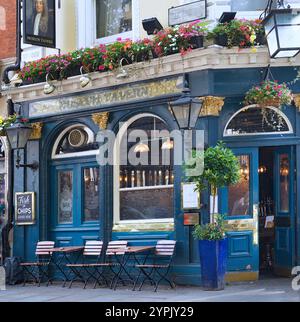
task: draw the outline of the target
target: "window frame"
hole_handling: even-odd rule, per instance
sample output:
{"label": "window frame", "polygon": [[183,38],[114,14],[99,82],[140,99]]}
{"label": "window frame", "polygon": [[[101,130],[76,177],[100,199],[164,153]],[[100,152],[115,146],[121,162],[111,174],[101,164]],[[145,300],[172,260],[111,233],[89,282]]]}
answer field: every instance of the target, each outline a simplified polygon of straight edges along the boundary
{"label": "window frame", "polygon": [[268,106],[264,108],[269,109],[270,109],[276,112],[277,113],[283,118],[287,125],[289,129],[288,131],[276,132],[267,132],[247,133],[243,133],[239,134],[239,133],[234,134],[230,134],[226,133],[229,125],[234,118],[239,114],[245,110],[252,108],[260,108],[258,104],[254,104],[252,105],[246,106],[240,109],[233,114],[226,123],[223,133],[223,137],[229,138],[232,137],[253,136],[270,135],[274,135],[293,134],[294,132],[293,127],[287,115],[277,108],[272,106]]}
{"label": "window frame", "polygon": [[[160,120],[165,123],[163,119],[156,115],[151,113],[142,113],[133,116],[124,123],[119,130],[116,138],[113,150],[113,157],[115,161],[113,168],[113,225],[128,224],[139,224],[143,223],[147,224],[156,223],[174,223],[174,214],[175,208],[173,208],[173,218],[163,218],[145,219],[125,220],[121,220],[120,215],[120,192],[123,190],[120,187],[120,182],[119,178],[120,174],[120,145],[124,134],[131,124],[141,118],[148,117],[154,117]],[[174,196],[174,190],[175,186],[174,183],[171,185],[156,186],[156,188],[168,188],[173,189],[173,198]]]}
{"label": "window frame", "polygon": [[77,0],[77,48],[87,47],[102,44],[107,44],[111,43],[115,41],[120,37],[123,39],[129,38],[133,40],[139,39],[140,35],[140,5],[139,0],[132,0],[132,31],[117,34],[112,36],[100,38],[97,39],[96,34],[96,0]]}

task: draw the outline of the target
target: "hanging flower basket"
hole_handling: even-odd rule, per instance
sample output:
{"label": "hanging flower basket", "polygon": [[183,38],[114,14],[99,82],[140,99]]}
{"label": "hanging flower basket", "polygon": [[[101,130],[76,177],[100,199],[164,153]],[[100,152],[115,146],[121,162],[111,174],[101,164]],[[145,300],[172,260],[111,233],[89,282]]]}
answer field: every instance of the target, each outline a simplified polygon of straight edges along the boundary
{"label": "hanging flower basket", "polygon": [[262,82],[259,86],[255,86],[250,89],[246,94],[244,102],[245,106],[246,105],[256,104],[262,107],[270,106],[279,107],[283,105],[290,105],[293,99],[293,95],[285,83],[280,84],[276,81],[267,80]]}

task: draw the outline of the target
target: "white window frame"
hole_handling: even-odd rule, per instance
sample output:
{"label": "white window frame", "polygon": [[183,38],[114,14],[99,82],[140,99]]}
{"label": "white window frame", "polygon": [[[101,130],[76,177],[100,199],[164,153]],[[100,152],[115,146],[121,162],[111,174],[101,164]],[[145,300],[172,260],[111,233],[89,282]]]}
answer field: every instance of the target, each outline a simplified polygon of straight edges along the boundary
{"label": "white window frame", "polygon": [[[148,117],[154,117],[164,122],[161,118],[154,114],[150,113],[142,113],[132,117],[123,124],[120,129],[116,137],[113,153],[113,157],[115,161],[113,168],[113,225],[124,224],[130,224],[153,223],[174,223],[174,218],[166,218],[158,219],[160,218],[149,219],[127,220],[120,220],[120,182],[119,178],[120,174],[120,147],[123,136],[132,123],[141,118]],[[174,188],[174,183],[173,185],[157,186],[155,188]]]}
{"label": "white window frame", "polygon": [[68,158],[72,158],[77,157],[98,155],[99,153],[99,149],[86,151],[60,154],[56,154],[56,151],[59,144],[64,135],[71,129],[81,127],[88,135],[88,143],[92,143],[95,140],[93,131],[89,128],[88,127],[83,125],[83,124],[78,123],[70,126],[66,128],[60,133],[56,139],[52,149],[51,158],[53,160],[63,159]]}
{"label": "white window frame", "polygon": [[107,37],[96,39],[96,0],[76,0],[77,8],[77,25],[76,23],[77,28],[76,32],[77,36],[77,48],[81,48],[93,46],[99,44],[108,44],[116,41],[120,37],[123,39],[129,38],[133,40],[139,39],[140,33],[140,27],[141,23],[140,18],[140,7],[139,0],[132,0],[132,31],[122,33]]}
{"label": "white window frame", "polygon": [[283,118],[287,125],[289,130],[288,131],[278,132],[268,132],[248,133],[244,133],[238,134],[240,133],[230,134],[226,133],[229,125],[232,120],[240,113],[250,108],[260,108],[258,104],[254,104],[252,105],[246,106],[240,109],[232,115],[224,128],[223,135],[223,137],[228,137],[247,136],[251,136],[268,135],[272,135],[293,134],[294,133],[292,125],[288,118],[282,111],[275,107],[271,106],[264,107],[274,111],[280,115]]}

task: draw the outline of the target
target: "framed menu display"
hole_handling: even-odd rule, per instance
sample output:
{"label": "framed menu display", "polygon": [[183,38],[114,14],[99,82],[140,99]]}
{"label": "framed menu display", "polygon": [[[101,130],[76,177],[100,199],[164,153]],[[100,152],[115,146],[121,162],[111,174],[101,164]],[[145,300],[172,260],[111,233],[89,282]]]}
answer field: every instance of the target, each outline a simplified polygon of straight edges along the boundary
{"label": "framed menu display", "polygon": [[16,193],[15,196],[15,221],[17,225],[30,225],[35,223],[35,193],[33,192],[23,192],[21,193]]}
{"label": "framed menu display", "polygon": [[186,209],[184,210],[191,209],[200,209],[200,194],[198,191],[194,191],[196,190],[196,183],[192,183],[194,182],[190,183],[182,183],[181,188],[182,205],[182,209]]}

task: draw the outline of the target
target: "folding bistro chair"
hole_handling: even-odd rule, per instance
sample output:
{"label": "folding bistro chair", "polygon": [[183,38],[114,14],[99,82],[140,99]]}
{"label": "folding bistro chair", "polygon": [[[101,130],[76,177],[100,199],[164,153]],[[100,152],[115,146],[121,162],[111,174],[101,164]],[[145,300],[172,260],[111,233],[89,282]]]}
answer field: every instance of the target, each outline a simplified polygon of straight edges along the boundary
{"label": "folding bistro chair", "polygon": [[160,283],[164,280],[170,284],[171,288],[175,288],[175,283],[167,277],[170,270],[173,257],[175,249],[176,241],[172,240],[159,240],[156,245],[154,255],[151,260],[151,263],[148,263],[140,265],[136,265],[134,266],[140,270],[134,284],[133,290],[135,290],[136,285],[140,277],[143,276],[143,279],[140,285],[139,292],[147,279],[151,285],[154,285],[154,291],[156,292]]}
{"label": "folding bistro chair", "polygon": [[[98,273],[95,268],[95,264],[99,262],[101,255],[103,247],[103,241],[86,241],[85,246],[83,252],[83,262],[76,264],[69,264],[65,265],[74,273],[74,276],[70,283],[69,287],[70,289],[72,285],[75,280],[83,281],[84,285],[84,289],[91,278],[97,280],[96,274]],[[91,258],[95,258],[95,261],[91,262]],[[107,283],[105,279],[106,285]]]}
{"label": "folding bistro chair", "polygon": [[48,278],[47,279],[47,286],[49,285],[50,279],[50,275],[49,268],[52,258],[52,254],[53,254],[52,250],[54,247],[55,241],[41,241],[37,243],[35,254],[37,259],[36,262],[26,262],[20,263],[24,273],[24,279],[23,286],[25,286],[27,279],[27,275],[31,276],[38,285],[39,287],[44,277]]}
{"label": "folding bistro chair", "polygon": [[105,261],[102,263],[97,263],[93,265],[93,266],[97,272],[97,276],[94,287],[94,289],[98,283],[101,287],[100,280],[101,278],[105,280],[107,286],[108,285],[107,280],[105,276],[106,270],[108,267],[111,277],[110,288],[116,289],[116,285],[120,279],[124,285],[124,282],[121,276],[122,270],[126,270],[123,266],[124,262],[124,258],[126,251],[128,242],[120,240],[121,241],[110,241],[107,246]]}

